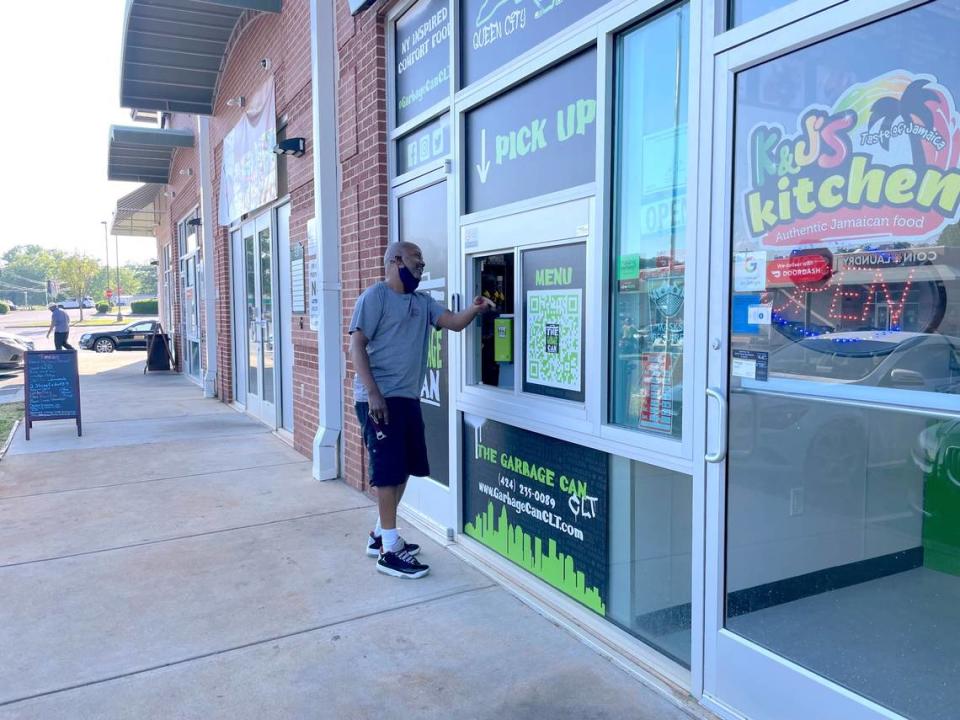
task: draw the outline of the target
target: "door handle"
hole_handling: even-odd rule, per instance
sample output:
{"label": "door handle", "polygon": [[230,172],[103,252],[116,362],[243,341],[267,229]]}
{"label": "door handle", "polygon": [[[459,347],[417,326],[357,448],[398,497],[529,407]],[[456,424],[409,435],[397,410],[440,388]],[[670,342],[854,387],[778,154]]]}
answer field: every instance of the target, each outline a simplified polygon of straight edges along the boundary
{"label": "door handle", "polygon": [[723,462],[726,458],[728,441],[727,435],[728,419],[728,411],[726,398],[720,391],[714,388],[708,387],[705,392],[707,396],[717,401],[719,412],[719,417],[718,448],[716,452],[706,454],[704,458],[706,462],[715,463]]}

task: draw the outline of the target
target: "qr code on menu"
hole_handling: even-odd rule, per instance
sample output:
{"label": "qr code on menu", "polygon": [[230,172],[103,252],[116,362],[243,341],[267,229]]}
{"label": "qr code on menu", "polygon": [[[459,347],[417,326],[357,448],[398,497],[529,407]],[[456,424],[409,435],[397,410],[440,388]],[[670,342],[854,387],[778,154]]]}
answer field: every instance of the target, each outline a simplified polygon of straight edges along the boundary
{"label": "qr code on menu", "polygon": [[530,383],[571,390],[579,391],[581,386],[582,347],[582,289],[531,291],[527,293],[526,332],[526,381]]}

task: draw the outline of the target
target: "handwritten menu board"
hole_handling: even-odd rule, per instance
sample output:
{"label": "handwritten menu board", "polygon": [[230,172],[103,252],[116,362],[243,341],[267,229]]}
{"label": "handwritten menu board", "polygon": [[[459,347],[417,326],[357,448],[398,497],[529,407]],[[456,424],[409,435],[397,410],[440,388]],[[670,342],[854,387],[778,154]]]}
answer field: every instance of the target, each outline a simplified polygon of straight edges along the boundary
{"label": "handwritten menu board", "polygon": [[26,439],[30,440],[30,432],[34,421],[45,420],[76,419],[78,436],[82,435],[79,377],[76,351],[27,351],[25,355],[25,427]]}

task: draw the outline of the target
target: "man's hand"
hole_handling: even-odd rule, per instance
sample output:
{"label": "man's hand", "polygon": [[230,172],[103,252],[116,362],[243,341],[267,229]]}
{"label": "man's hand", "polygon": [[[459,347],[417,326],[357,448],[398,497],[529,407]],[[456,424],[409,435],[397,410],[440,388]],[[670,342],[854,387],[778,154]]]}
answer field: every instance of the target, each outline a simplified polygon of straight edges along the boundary
{"label": "man's hand", "polygon": [[492,300],[479,295],[474,298],[473,303],[477,313],[478,314],[489,312],[495,310],[496,307]]}
{"label": "man's hand", "polygon": [[385,425],[389,423],[388,414],[388,409],[386,401],[382,394],[379,392],[369,394],[369,399],[368,401],[369,409],[368,413],[375,423]]}
{"label": "man's hand", "polygon": [[474,298],[472,305],[457,313],[452,312],[448,310],[443,313],[437,321],[438,328],[456,331],[461,331],[467,327],[478,315],[495,310],[495,305],[490,299],[480,296]]}

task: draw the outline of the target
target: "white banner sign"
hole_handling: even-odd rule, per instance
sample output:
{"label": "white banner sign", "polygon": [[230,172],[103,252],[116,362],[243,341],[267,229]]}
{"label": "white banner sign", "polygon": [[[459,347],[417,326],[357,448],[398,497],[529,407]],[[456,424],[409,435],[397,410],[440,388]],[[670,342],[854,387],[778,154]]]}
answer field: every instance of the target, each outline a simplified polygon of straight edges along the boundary
{"label": "white banner sign", "polygon": [[248,213],[276,199],[278,195],[277,170],[277,157],[273,151],[276,141],[276,110],[274,81],[271,76],[249,101],[240,122],[224,137],[219,198],[219,224],[227,225]]}

